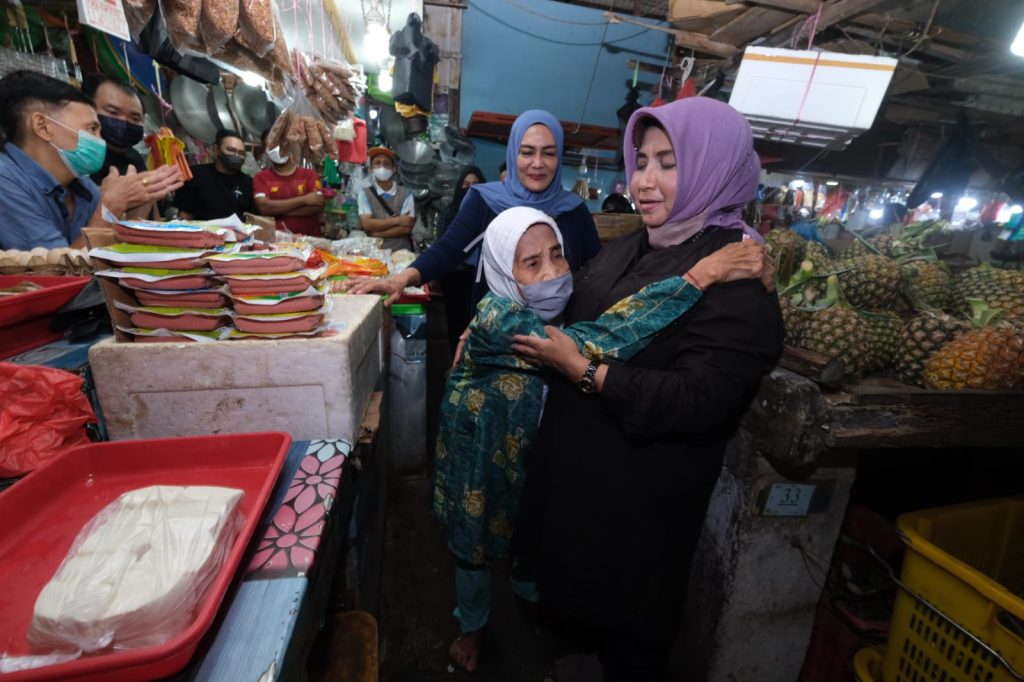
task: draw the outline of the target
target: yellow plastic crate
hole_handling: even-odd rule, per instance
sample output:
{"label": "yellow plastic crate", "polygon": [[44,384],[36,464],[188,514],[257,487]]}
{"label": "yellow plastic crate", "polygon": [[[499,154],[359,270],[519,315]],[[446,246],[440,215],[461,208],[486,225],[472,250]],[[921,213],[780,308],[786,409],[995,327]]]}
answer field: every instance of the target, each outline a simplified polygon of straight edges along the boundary
{"label": "yellow plastic crate", "polygon": [[853,664],[855,676],[857,682],[882,682],[881,671],[883,656],[876,649],[868,647],[860,650],[854,655]]}
{"label": "yellow plastic crate", "polygon": [[897,520],[907,546],[901,577],[903,588],[897,593],[881,679],[885,682],[1010,682],[1024,679],[1024,638],[1024,498],[1012,498],[939,508],[905,514]]}

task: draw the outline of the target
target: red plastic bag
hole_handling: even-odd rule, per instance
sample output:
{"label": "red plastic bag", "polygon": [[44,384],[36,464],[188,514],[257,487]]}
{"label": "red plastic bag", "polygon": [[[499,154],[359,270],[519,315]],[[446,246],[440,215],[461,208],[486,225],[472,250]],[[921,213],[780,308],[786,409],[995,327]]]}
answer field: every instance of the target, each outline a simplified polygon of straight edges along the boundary
{"label": "red plastic bag", "polygon": [[86,395],[82,392],[83,378],[66,371],[40,366],[0,362],[0,477],[13,477],[28,473],[56,456],[63,448],[88,443],[89,439],[84,426],[97,420]]}

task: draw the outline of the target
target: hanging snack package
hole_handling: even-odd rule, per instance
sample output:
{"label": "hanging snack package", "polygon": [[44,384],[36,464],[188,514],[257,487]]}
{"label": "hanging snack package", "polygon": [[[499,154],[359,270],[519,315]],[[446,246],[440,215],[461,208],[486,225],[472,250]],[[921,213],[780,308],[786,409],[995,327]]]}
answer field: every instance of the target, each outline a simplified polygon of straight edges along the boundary
{"label": "hanging snack package", "polygon": [[175,137],[170,128],[162,127],[157,135],[151,134],[146,136],[145,141],[150,150],[150,170],[166,165],[173,165],[178,167],[181,172],[184,181],[192,180],[192,173],[184,153],[186,143]]}
{"label": "hanging snack package", "polygon": [[235,538],[244,521],[239,507],[244,491],[232,488],[207,486],[156,486],[126,491],[103,509],[82,528],[59,568],[37,597],[29,632],[29,642],[40,649],[76,649],[86,653],[110,649],[122,650],[162,644],[182,632],[194,621],[197,608],[232,547]]}
{"label": "hanging snack package", "polygon": [[141,34],[152,18],[157,8],[157,0],[123,0],[124,13],[126,18],[131,36],[137,41]]}
{"label": "hanging snack package", "polygon": [[202,51],[200,28],[200,24],[202,9],[202,0],[161,0],[160,5],[168,35],[176,48],[180,51],[191,50]]}
{"label": "hanging snack package", "polygon": [[[238,43],[252,52],[259,57],[265,57],[273,48],[278,34],[274,0],[240,0],[239,17],[239,30],[235,37]],[[209,2],[217,0],[205,0]]]}

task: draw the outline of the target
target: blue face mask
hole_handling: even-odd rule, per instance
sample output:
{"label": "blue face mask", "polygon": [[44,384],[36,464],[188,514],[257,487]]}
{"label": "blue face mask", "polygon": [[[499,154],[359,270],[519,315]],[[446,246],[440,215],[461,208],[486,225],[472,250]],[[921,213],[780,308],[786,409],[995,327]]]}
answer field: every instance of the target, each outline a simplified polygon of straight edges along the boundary
{"label": "blue face mask", "polygon": [[561,317],[573,292],[573,280],[571,272],[562,276],[528,285],[522,286],[523,294],[528,309],[535,313],[546,323],[554,321]]}
{"label": "blue face mask", "polygon": [[106,155],[106,142],[102,139],[85,131],[77,131],[54,119],[45,117],[49,120],[72,132],[77,134],[77,144],[74,150],[64,150],[54,144],[50,143],[57,151],[64,163],[73,174],[78,177],[91,175],[102,168]]}

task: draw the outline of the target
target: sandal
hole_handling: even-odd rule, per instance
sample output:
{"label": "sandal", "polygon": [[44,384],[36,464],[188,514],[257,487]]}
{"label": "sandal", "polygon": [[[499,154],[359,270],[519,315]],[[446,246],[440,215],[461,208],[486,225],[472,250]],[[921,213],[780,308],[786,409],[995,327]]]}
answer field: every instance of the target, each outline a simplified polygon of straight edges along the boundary
{"label": "sandal", "polygon": [[479,665],[481,642],[481,630],[470,633],[460,633],[456,635],[449,649],[448,654],[454,665],[469,673],[475,672]]}

